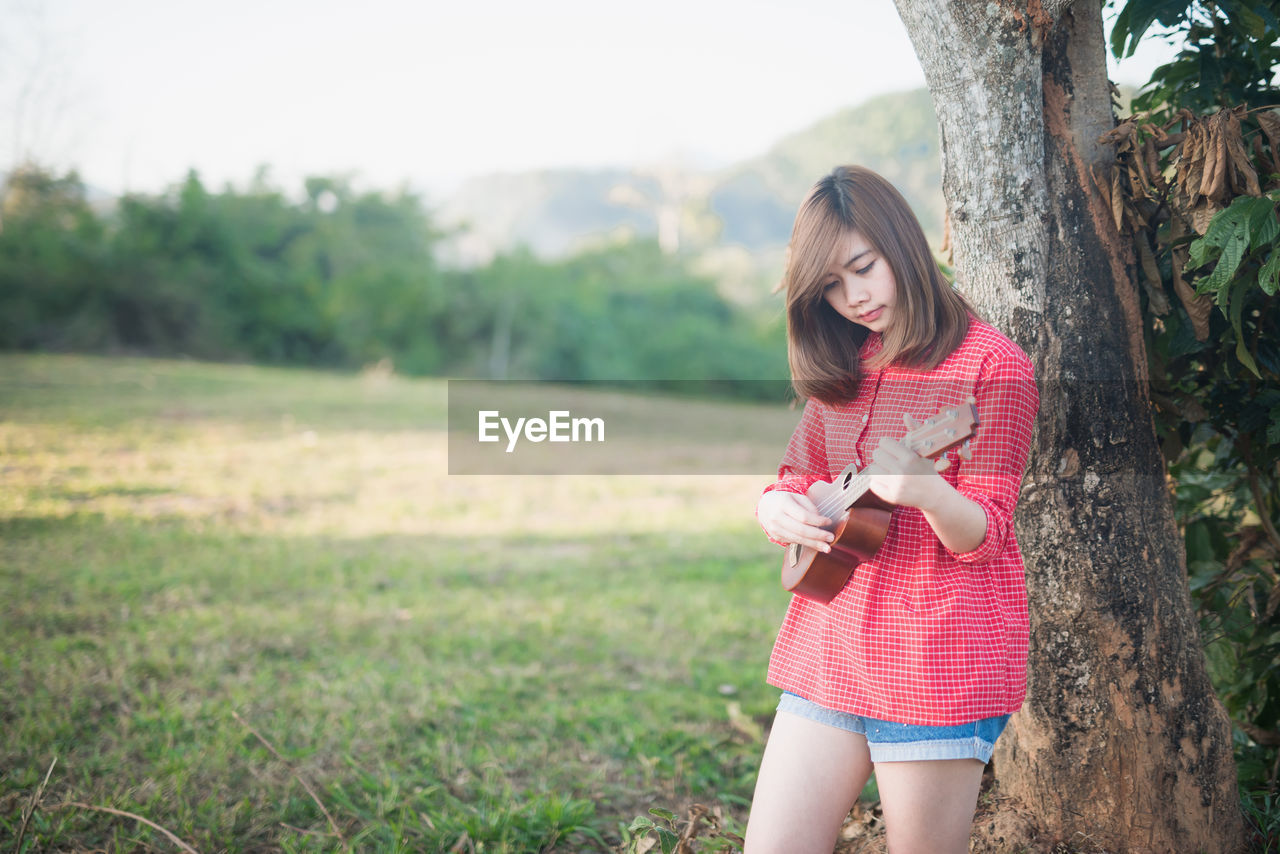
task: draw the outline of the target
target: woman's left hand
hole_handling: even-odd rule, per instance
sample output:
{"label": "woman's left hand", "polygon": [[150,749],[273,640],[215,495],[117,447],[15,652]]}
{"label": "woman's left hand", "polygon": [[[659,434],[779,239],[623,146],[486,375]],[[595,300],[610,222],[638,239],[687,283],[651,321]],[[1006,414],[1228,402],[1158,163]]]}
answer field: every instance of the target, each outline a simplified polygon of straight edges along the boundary
{"label": "woman's left hand", "polygon": [[938,503],[950,486],[938,473],[949,467],[950,463],[945,457],[935,461],[920,456],[898,440],[883,438],[874,452],[872,460],[875,470],[870,473],[870,490],[881,499],[896,505],[920,508],[925,511]]}

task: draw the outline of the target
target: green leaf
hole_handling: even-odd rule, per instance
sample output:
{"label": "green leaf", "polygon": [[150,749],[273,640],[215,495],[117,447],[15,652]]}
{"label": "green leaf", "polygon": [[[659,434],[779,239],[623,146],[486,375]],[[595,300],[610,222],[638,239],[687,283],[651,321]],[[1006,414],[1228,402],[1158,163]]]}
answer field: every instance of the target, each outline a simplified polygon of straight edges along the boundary
{"label": "green leaf", "polygon": [[1280,247],[1274,247],[1270,256],[1258,273],[1258,282],[1262,290],[1269,296],[1274,296],[1280,283]]}
{"label": "green leaf", "polygon": [[1218,295],[1218,302],[1224,313],[1228,310],[1222,295],[1226,285],[1230,283],[1246,254],[1247,242],[1244,223],[1239,223],[1237,231],[1232,234],[1224,246],[1221,254],[1211,274],[1196,284],[1197,294],[1214,293]]}
{"label": "green leaf", "polygon": [[1222,249],[1235,235],[1243,233],[1249,216],[1238,206],[1239,198],[1232,205],[1214,215],[1211,219],[1205,234],[1191,243],[1189,247],[1189,270],[1205,265],[1217,258],[1220,253],[1212,251],[1216,249]]}
{"label": "green leaf", "polygon": [[1216,557],[1213,549],[1207,524],[1202,521],[1196,521],[1186,527],[1185,538],[1187,559],[1189,562],[1196,561],[1207,562],[1214,561]]}
{"label": "green leaf", "polygon": [[1211,245],[1220,247],[1224,245],[1233,233],[1239,230],[1240,225],[1247,217],[1242,215],[1237,199],[1229,206],[1213,216],[1202,240]]}
{"label": "green leaf", "polygon": [[1112,40],[1112,50],[1117,58],[1123,58],[1120,51],[1124,50],[1127,40],[1127,52],[1124,56],[1132,56],[1143,35],[1157,20],[1166,27],[1180,23],[1184,17],[1189,4],[1186,0],[1129,0],[1119,14],[1113,27]]}
{"label": "green leaf", "polygon": [[1124,58],[1124,51],[1126,39],[1130,30],[1131,8],[1129,4],[1125,4],[1118,14],[1114,23],[1111,35],[1111,50],[1114,57],[1118,59]]}
{"label": "green leaf", "polygon": [[663,854],[673,854],[679,843],[679,838],[675,833],[668,829],[659,827],[657,830]]}
{"label": "green leaf", "polygon": [[676,814],[669,810],[659,807],[654,807],[649,810],[650,814],[663,819],[669,822],[674,822],[677,818]]}
{"label": "green leaf", "polygon": [[[1253,283],[1249,278],[1241,278],[1230,291],[1229,317],[1237,338],[1236,349],[1236,356],[1245,367],[1261,380],[1261,374],[1254,359],[1247,346],[1242,327],[1242,318],[1244,305],[1247,301],[1246,296]],[[1227,289],[1223,289],[1219,294],[1220,301]],[[1228,307],[1223,305],[1224,311],[1228,311]],[[1224,260],[1226,255],[1224,250]]]}
{"label": "green leaf", "polygon": [[1254,4],[1252,9],[1253,13],[1257,15],[1264,21],[1264,25],[1273,32],[1280,32],[1280,21],[1269,7],[1268,2]]}
{"label": "green leaf", "polygon": [[[1189,246],[1188,262],[1183,270],[1193,270],[1207,264],[1220,254],[1221,245],[1210,242],[1209,235],[1208,234],[1195,240]],[[1212,231],[1213,226],[1211,221],[1210,231]]]}
{"label": "green leaf", "polygon": [[634,834],[641,833],[646,833],[655,827],[654,821],[644,816],[637,816],[628,828],[629,832]]}
{"label": "green leaf", "polygon": [[1111,35],[1111,50],[1114,57],[1118,59],[1124,58],[1124,51],[1126,39],[1130,30],[1131,4],[1125,4],[1116,17]]}
{"label": "green leaf", "polygon": [[1266,23],[1263,18],[1252,10],[1244,6],[1240,6],[1234,9],[1231,16],[1250,37],[1256,40],[1260,40],[1266,35]]}
{"label": "green leaf", "polygon": [[[1208,250],[1213,247],[1223,247],[1236,235],[1242,233],[1251,237],[1254,245],[1271,242],[1280,231],[1280,225],[1274,222],[1275,201],[1267,196],[1259,197],[1239,196],[1228,206],[1213,216],[1204,235],[1191,243],[1189,249],[1193,260],[1198,258],[1198,265],[1210,260]],[[1268,230],[1276,225],[1277,231]],[[1260,239],[1252,235],[1263,235]],[[1271,220],[1270,227],[1267,222]]]}
{"label": "green leaf", "polygon": [[[1274,203],[1268,197],[1242,197],[1246,201],[1240,205],[1241,212],[1248,217],[1248,230],[1251,246],[1256,247],[1272,243],[1280,232],[1280,222],[1277,222]],[[1236,208],[1236,202],[1231,206]]]}
{"label": "green leaf", "polygon": [[1221,61],[1211,52],[1206,50],[1199,53],[1199,71],[1200,87],[1207,91],[1215,92],[1222,88],[1223,76]]}

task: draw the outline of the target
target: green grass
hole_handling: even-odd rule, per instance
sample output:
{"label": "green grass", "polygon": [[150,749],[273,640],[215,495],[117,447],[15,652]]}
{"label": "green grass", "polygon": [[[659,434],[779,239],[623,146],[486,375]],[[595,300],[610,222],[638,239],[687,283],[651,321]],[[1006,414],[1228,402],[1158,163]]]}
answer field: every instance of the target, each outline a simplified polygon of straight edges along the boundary
{"label": "green grass", "polygon": [[[199,851],[602,851],[619,844],[631,819],[653,807],[718,802],[730,818],[743,819],[762,745],[755,725],[767,721],[777,694],[762,681],[770,644],[788,600],[777,582],[777,551],[763,540],[751,516],[760,477],[448,477],[444,382],[147,360],[0,355],[0,830],[0,840],[13,840],[52,760],[57,762],[24,835],[23,851],[178,849],[138,820],[69,804],[125,810],[159,824]],[[337,825],[339,838],[302,782],[308,782]]]}

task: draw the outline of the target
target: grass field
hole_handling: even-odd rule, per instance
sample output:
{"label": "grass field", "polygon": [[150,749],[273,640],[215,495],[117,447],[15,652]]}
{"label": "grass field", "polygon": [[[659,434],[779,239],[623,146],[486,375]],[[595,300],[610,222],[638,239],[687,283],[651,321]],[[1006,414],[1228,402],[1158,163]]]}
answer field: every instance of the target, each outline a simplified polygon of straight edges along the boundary
{"label": "grass field", "polygon": [[[776,692],[763,683],[767,654],[787,600],[776,579],[778,552],[763,539],[751,516],[761,477],[447,476],[446,383],[193,363],[49,356],[0,356],[0,830],[0,852],[19,850],[181,850],[155,823],[198,851],[605,851],[624,842],[626,825],[653,806],[720,805],[728,821],[742,821]],[[792,425],[798,414],[760,408],[758,417]],[[773,440],[780,454],[789,425]]]}

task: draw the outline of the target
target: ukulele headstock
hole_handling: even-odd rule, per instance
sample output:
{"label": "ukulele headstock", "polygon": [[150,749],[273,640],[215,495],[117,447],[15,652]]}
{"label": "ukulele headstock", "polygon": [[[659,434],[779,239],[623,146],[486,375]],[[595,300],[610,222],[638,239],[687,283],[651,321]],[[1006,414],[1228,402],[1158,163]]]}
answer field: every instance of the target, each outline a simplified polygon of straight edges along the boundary
{"label": "ukulele headstock", "polygon": [[967,440],[973,435],[974,429],[979,423],[975,402],[971,397],[967,402],[945,408],[923,422],[917,422],[904,415],[904,421],[913,429],[900,441],[919,455],[928,458],[936,457],[953,447],[964,443],[965,447],[961,452],[962,457],[969,459]]}

